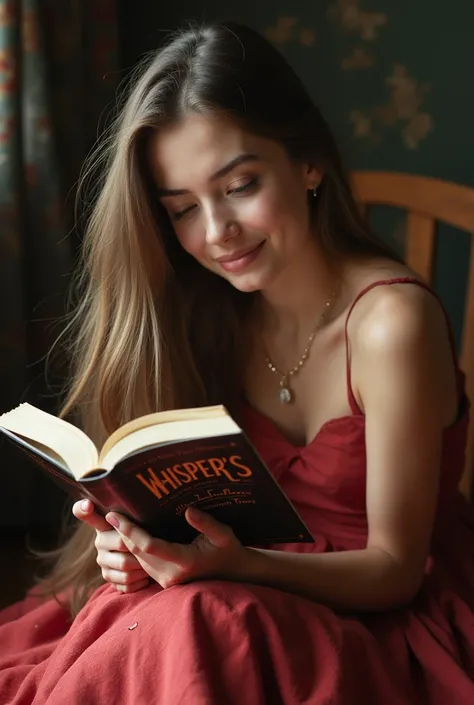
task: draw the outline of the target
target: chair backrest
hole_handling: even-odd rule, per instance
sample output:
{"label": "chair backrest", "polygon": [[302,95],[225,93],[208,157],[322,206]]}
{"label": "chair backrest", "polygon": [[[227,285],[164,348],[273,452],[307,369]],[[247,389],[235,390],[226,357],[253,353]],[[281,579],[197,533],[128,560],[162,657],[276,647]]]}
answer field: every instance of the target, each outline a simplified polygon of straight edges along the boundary
{"label": "chair backrest", "polygon": [[[393,206],[407,211],[405,250],[405,255],[408,265],[428,282],[432,284],[432,274],[436,226],[437,221],[442,222],[474,235],[474,188],[464,186],[431,178],[399,173],[372,171],[357,171],[352,173],[354,191],[363,208],[376,204]],[[460,364],[466,376],[467,393],[474,406],[474,247],[471,246],[471,252],[467,285],[460,359]],[[462,493],[474,500],[474,414],[469,428],[465,470],[461,485]]]}

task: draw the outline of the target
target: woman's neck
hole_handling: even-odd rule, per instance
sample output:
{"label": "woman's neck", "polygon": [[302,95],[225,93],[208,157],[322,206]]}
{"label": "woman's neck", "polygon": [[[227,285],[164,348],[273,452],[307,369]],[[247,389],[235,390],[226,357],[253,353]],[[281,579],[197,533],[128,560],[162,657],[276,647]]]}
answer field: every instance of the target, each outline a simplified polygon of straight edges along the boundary
{"label": "woman's neck", "polygon": [[280,276],[269,289],[261,292],[259,307],[261,323],[268,332],[284,329],[296,336],[309,334],[328,303],[334,296],[341,283],[342,269],[342,263],[323,254],[318,246],[314,244],[303,250],[297,260],[287,266]]}

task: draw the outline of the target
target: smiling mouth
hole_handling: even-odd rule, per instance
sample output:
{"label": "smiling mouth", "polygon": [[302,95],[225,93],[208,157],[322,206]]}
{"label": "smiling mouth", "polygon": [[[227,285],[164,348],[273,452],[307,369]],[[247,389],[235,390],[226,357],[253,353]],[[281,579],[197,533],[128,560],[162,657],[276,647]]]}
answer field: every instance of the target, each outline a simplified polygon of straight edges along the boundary
{"label": "smiling mouth", "polygon": [[243,270],[253,262],[259,255],[266,241],[264,240],[257,245],[242,251],[227,255],[217,259],[216,261],[221,267],[223,269],[228,272],[239,272]]}
{"label": "smiling mouth", "polygon": [[216,260],[219,264],[230,263],[238,260],[244,258],[252,253],[260,247],[264,243],[262,242],[257,245],[235,253],[227,255],[221,257]]}

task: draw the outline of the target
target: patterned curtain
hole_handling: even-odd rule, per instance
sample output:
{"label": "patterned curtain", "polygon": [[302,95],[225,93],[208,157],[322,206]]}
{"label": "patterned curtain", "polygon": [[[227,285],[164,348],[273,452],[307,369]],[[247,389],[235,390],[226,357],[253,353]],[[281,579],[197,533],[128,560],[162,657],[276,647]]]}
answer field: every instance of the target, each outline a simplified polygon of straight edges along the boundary
{"label": "patterned curtain", "polygon": [[[45,355],[60,329],[59,319],[65,312],[66,293],[79,235],[73,228],[74,191],[82,161],[96,139],[99,118],[112,100],[117,76],[117,10],[115,0],[0,0],[0,413],[26,400],[52,411],[57,411],[57,391],[61,376],[45,378]],[[52,521],[54,499],[40,474],[2,442],[1,449],[1,496],[6,502],[6,513],[0,512],[0,527],[14,528]],[[42,496],[46,503],[46,512],[36,509]]]}

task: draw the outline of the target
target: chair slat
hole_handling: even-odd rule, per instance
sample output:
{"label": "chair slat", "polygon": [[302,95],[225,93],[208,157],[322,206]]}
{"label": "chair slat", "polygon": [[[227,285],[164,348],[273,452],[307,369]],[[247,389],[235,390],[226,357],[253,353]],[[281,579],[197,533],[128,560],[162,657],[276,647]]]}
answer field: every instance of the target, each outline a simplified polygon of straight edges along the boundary
{"label": "chair slat", "polygon": [[433,218],[416,213],[410,212],[407,217],[407,226],[405,250],[406,260],[410,267],[428,282],[431,282],[435,239],[435,222]]}
{"label": "chair slat", "polygon": [[389,205],[424,214],[433,218],[437,221],[441,221],[468,232],[474,233],[474,188],[432,178],[394,172],[381,172],[357,171],[352,173],[352,181],[355,193],[359,200],[364,203]]}

